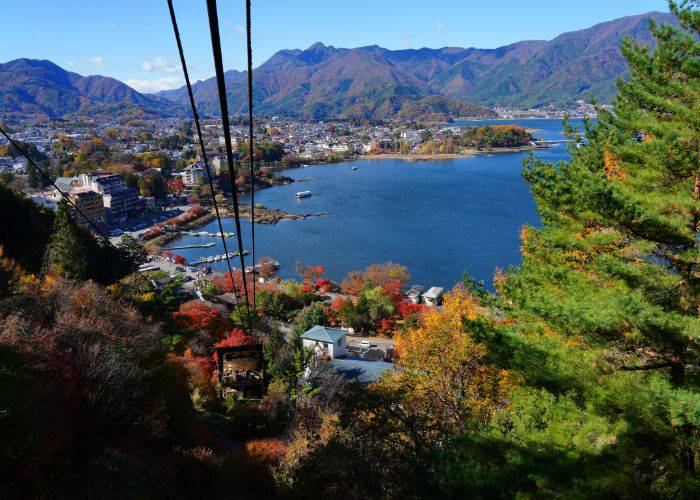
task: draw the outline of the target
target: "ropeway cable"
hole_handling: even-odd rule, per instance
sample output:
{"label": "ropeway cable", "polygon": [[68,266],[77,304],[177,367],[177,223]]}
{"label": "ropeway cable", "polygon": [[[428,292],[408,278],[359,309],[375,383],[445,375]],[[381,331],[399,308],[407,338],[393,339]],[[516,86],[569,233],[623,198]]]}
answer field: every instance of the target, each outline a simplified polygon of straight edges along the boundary
{"label": "ropeway cable", "polygon": [[246,310],[250,334],[253,333],[247,282],[245,278],[245,268],[241,230],[239,205],[236,193],[236,189],[232,148],[231,142],[229,118],[224,75],[216,0],[207,0],[207,7],[216,75],[225,145],[227,157],[233,202],[240,261],[242,271]]}
{"label": "ropeway cable", "polygon": [[[177,22],[172,0],[167,0],[171,19],[187,89],[194,119],[199,143],[203,158],[207,175],[212,200],[223,246],[231,284],[235,299],[236,307],[239,303],[239,298],[236,289],[225,236],[218,206],[215,196],[213,182],[205,147],[198,114],[195,102],[192,88]],[[242,273],[243,280],[245,280],[244,269]]]}
{"label": "ropeway cable", "polygon": [[249,128],[249,161],[251,185],[251,199],[250,203],[251,209],[251,234],[252,246],[251,253],[253,265],[253,283],[252,288],[253,310],[256,311],[256,278],[255,239],[255,198],[254,193],[255,189],[255,185],[253,133],[253,88],[252,81],[253,77],[252,58],[252,38],[251,34],[252,30],[251,21],[251,0],[246,0],[246,21],[247,43],[247,62],[248,84],[248,106]]}

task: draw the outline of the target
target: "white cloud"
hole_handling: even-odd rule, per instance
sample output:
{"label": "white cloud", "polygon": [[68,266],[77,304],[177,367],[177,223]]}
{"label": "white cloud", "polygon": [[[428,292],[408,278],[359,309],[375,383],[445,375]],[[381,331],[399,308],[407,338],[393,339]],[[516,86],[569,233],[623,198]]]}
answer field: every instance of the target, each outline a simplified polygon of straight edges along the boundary
{"label": "white cloud", "polygon": [[184,84],[184,80],[176,75],[172,77],[167,77],[149,80],[135,79],[128,79],[125,83],[139,92],[154,93],[163,90],[168,90],[178,88]]}
{"label": "white cloud", "polygon": [[150,60],[142,62],[140,66],[142,70],[150,72],[153,71],[163,71],[167,73],[175,73],[181,70],[180,66],[172,64],[166,59],[158,56]]}
{"label": "white cloud", "polygon": [[115,22],[109,22],[107,25],[108,27],[112,29],[116,29],[119,25]]}
{"label": "white cloud", "polygon": [[87,65],[89,66],[93,66],[99,68],[103,68],[104,66],[104,62],[101,56],[96,56],[87,60]]}
{"label": "white cloud", "polygon": [[406,48],[411,48],[412,46],[412,44],[410,39],[407,34],[402,37],[402,45]]}
{"label": "white cloud", "polygon": [[82,62],[76,62],[75,60],[71,60],[67,62],[67,66],[72,69],[78,71],[88,71],[92,69],[96,68],[100,69],[105,67],[105,64],[103,58],[99,56],[95,56],[95,57],[87,59]]}
{"label": "white cloud", "polygon": [[438,39],[442,40],[443,38],[443,28],[442,24],[439,20],[435,20],[434,25],[436,35]]}
{"label": "white cloud", "polygon": [[242,25],[238,24],[234,25],[234,27],[237,34],[242,37],[245,33],[245,29]]}

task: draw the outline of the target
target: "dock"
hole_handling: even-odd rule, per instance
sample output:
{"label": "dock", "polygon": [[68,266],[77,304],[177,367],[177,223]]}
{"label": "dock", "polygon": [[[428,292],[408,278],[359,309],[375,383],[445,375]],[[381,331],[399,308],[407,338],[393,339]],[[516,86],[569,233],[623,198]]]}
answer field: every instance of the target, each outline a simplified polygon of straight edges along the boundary
{"label": "dock", "polygon": [[[226,254],[221,254],[219,255],[210,256],[206,257],[203,257],[191,263],[193,265],[209,264],[214,262],[221,261],[226,259]],[[237,250],[233,252],[228,252],[228,256],[229,258],[241,255]],[[244,256],[249,254],[249,251],[243,249],[243,254]]]}
{"label": "dock", "polygon": [[[221,238],[221,232],[216,232],[198,231],[200,232],[192,231],[183,231],[182,234],[186,236],[201,237]],[[235,236],[235,232],[224,232],[223,235],[224,238],[230,238]]]}
{"label": "dock", "polygon": [[215,246],[216,242],[207,242],[209,243],[197,244],[192,244],[177,246],[166,247],[162,249],[164,250],[178,250],[196,248],[208,248],[214,246]]}

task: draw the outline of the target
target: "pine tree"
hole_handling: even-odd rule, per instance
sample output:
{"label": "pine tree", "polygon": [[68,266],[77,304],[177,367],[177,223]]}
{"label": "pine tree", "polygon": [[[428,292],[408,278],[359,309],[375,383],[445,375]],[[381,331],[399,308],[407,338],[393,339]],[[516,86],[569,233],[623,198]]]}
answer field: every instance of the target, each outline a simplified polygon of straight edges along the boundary
{"label": "pine tree", "polygon": [[124,258],[128,260],[133,270],[136,271],[141,264],[145,263],[148,256],[148,252],[142,244],[129,234],[122,235],[122,237],[118,245],[118,247],[123,254]]}
{"label": "pine tree", "polygon": [[551,336],[562,336],[596,367],[590,374],[601,387],[583,397],[596,398],[596,413],[628,427],[616,449],[640,480],[635,486],[659,494],[669,494],[671,487],[692,487],[700,439],[700,398],[697,394],[700,327],[700,257],[698,237],[700,182],[700,18],[697,0],[670,4],[685,30],[650,24],[658,45],[653,52],[627,39],[621,48],[630,65],[631,79],[618,82],[619,92],[611,111],[600,109],[598,124],[585,120],[585,141],[569,131],[568,137],[581,147],[571,147],[572,161],[552,164],[530,157],[524,174],[536,199],[544,228],[526,228],[523,233],[523,265],[501,284],[505,296],[524,319]]}
{"label": "pine tree", "polygon": [[27,167],[27,183],[30,188],[36,189],[40,185],[39,183],[38,174],[35,167],[30,163]]}
{"label": "pine tree", "polygon": [[90,278],[94,275],[93,264],[98,248],[91,235],[79,226],[71,216],[68,204],[64,199],[59,204],[54,221],[53,230],[46,252],[44,271],[58,274],[71,279],[82,281]]}

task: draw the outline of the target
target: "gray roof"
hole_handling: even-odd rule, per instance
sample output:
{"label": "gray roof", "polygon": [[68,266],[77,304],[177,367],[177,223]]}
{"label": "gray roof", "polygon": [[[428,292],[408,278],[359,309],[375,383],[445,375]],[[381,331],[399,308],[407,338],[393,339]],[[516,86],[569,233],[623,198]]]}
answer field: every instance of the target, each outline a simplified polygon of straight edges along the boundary
{"label": "gray roof", "polygon": [[329,343],[334,343],[341,338],[345,337],[348,333],[346,331],[339,328],[328,327],[316,325],[301,335],[301,339],[305,339]]}
{"label": "gray roof", "polygon": [[394,364],[388,362],[367,360],[352,356],[348,356],[343,358],[335,358],[330,361],[335,372],[342,375],[351,380],[356,380],[362,384],[369,383],[378,379],[386,371],[393,368]]}
{"label": "gray roof", "polygon": [[444,293],[444,289],[441,287],[431,287],[430,289],[421,296],[428,298],[436,298],[440,296]]}

